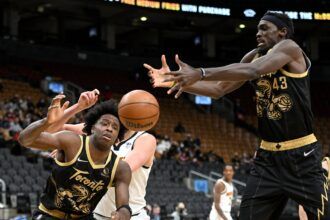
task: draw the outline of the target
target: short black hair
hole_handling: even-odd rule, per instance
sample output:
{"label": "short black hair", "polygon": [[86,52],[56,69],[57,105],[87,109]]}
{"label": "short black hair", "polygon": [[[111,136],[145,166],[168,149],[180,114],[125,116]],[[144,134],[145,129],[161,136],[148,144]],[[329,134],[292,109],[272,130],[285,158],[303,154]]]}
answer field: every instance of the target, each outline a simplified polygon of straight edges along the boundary
{"label": "short black hair", "polygon": [[[119,122],[118,109],[118,104],[116,100],[112,99],[110,99],[94,106],[92,109],[90,109],[84,117],[85,127],[84,125],[83,132],[87,134],[87,135],[91,135],[91,132],[92,128],[101,117],[101,116],[106,114],[110,114],[118,118]],[[122,128],[122,124],[120,122],[120,128]]]}
{"label": "short black hair", "polygon": [[232,167],[230,168],[234,169],[234,166],[231,164],[225,164],[223,168],[224,169],[228,168],[226,167]]}
{"label": "short black hair", "polygon": [[273,16],[279,19],[287,25],[288,29],[288,30],[286,38],[288,39],[292,39],[294,34],[294,27],[292,19],[286,14],[282,13],[275,12],[269,11],[267,11],[264,15],[264,16],[269,15]]}

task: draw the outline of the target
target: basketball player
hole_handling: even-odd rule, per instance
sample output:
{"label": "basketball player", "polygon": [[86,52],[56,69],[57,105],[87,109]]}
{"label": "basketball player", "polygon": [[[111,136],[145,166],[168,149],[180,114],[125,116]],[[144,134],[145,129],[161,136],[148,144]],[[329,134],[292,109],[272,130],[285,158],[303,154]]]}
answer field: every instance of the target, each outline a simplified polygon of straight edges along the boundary
{"label": "basketball player", "polygon": [[184,91],[196,94],[214,97],[220,97],[240,87],[246,81],[250,81],[255,87],[257,99],[257,111],[259,130],[262,139],[260,147],[257,151],[240,208],[240,220],[274,220],[279,218],[289,198],[291,198],[304,207],[309,220],[320,219],[324,214],[328,202],[326,196],[327,190],[326,175],[323,171],[321,164],[322,149],[313,133],[313,115],[311,109],[309,75],[311,63],[300,47],[291,39],[294,32],[292,21],[286,14],[267,12],[261,19],[258,25],[258,31],[256,35],[257,43],[257,48],[251,51],[244,56],[241,62],[214,68],[194,68],[183,62],[176,55],[176,61],[179,66],[179,70],[171,73],[164,56],[162,58],[163,64],[161,69],[155,69],[149,65],[144,65],[149,71],[154,87],[172,86],[168,93],[178,90],[177,97]]}
{"label": "basketball player", "polygon": [[69,103],[67,102],[61,106],[61,100],[66,96],[62,95],[58,95],[53,99],[46,118],[35,122],[30,125],[22,131],[19,137],[19,142],[26,147],[41,149],[58,149],[59,152],[55,160],[56,166],[48,179],[46,188],[40,199],[41,201],[37,211],[33,214],[33,219],[92,219],[92,212],[107,190],[110,187],[114,184],[115,188],[117,209],[112,214],[111,219],[130,219],[131,214],[131,210],[128,204],[129,198],[129,193],[128,188],[131,177],[131,172],[129,166],[116,155],[110,152],[111,146],[116,142],[120,127],[120,123],[117,114],[117,106],[113,100],[106,101],[100,104],[89,111],[85,118],[85,123],[84,132],[89,136],[81,136],[69,131],[64,131],[53,134],[44,131],[51,125],[57,122],[62,116]]}
{"label": "basketball player", "polygon": [[[150,219],[144,208],[146,205],[145,197],[147,184],[153,161],[154,155],[156,148],[156,140],[154,136],[146,132],[136,132],[123,128],[123,134],[119,143],[113,146],[112,150],[117,156],[125,158],[124,161],[128,163],[132,171],[132,178],[129,187],[129,192],[130,196],[129,200],[129,204],[132,209],[132,220],[146,220]],[[52,129],[59,129],[70,130],[80,134],[82,133],[83,124],[79,124],[75,125],[65,124],[69,119],[79,112],[90,107],[96,103],[99,94],[98,90],[95,90],[82,93],[77,103],[66,110],[62,118]],[[111,212],[116,209],[115,197],[113,193],[114,188],[110,188],[110,189],[98,204],[94,212],[94,217],[97,219],[107,219],[111,216]]]}
{"label": "basketball player", "polygon": [[214,186],[214,200],[210,214],[209,219],[212,220],[232,220],[231,214],[232,201],[234,192],[234,188],[232,183],[234,172],[233,167],[230,165],[226,165],[223,171],[223,178],[218,180]]}

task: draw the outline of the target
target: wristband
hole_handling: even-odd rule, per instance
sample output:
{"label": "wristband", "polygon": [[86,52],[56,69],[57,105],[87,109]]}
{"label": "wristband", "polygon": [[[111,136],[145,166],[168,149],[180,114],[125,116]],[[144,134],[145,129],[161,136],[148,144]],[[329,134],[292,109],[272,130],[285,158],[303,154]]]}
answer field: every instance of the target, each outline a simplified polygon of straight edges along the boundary
{"label": "wristband", "polygon": [[129,212],[131,217],[132,215],[132,211],[129,205],[124,205],[120,206],[118,209],[117,207],[117,211],[118,211],[123,208],[127,209]]}
{"label": "wristband", "polygon": [[202,80],[206,77],[206,73],[204,69],[205,68],[200,68],[201,72],[201,76],[200,80]]}

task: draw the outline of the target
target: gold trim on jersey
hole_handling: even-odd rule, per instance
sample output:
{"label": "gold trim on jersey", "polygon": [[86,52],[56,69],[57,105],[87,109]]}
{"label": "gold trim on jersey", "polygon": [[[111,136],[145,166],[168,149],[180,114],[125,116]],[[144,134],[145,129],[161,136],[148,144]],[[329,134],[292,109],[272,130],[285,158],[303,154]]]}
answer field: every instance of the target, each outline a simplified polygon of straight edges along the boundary
{"label": "gold trim on jersey", "polygon": [[74,158],[71,161],[67,162],[62,162],[58,161],[55,157],[55,161],[57,165],[62,166],[69,166],[73,164],[75,162],[76,162],[77,159],[81,153],[81,152],[83,148],[83,137],[80,135],[79,135],[81,143],[80,147]]}
{"label": "gold trim on jersey", "polygon": [[275,143],[262,140],[260,146],[260,148],[265,150],[272,151],[282,151],[294,149],[316,142],[317,140],[314,134],[312,134],[299,138],[290,140],[282,142]]}
{"label": "gold trim on jersey", "polygon": [[[329,187],[328,182],[325,180],[323,184],[324,192],[324,194],[321,194],[321,200],[322,206],[320,210],[318,207],[317,211],[318,215],[318,220],[321,220],[321,216],[324,216],[325,212],[325,204],[327,204],[328,200],[328,194],[327,194]],[[327,179],[327,178],[324,174],[325,179]]]}
{"label": "gold trim on jersey", "polygon": [[119,161],[123,159],[124,158],[122,158],[118,156],[117,157],[115,161],[111,172],[113,173],[111,173],[111,177],[108,187],[108,189],[112,187],[113,182],[116,172]]}
{"label": "gold trim on jersey", "polygon": [[90,140],[89,136],[87,137],[86,138],[86,153],[89,161],[93,169],[101,169],[105,168],[105,167],[109,162],[111,158],[112,154],[111,148],[108,156],[108,157],[105,163],[106,164],[95,164],[91,156],[90,151],[90,144],[89,140]]}
{"label": "gold trim on jersey", "polygon": [[308,72],[309,70],[304,71],[306,72],[300,73],[291,73],[287,71],[282,68],[280,70],[282,74],[288,77],[295,78],[302,78],[307,76],[308,74]]}
{"label": "gold trim on jersey", "polygon": [[53,209],[55,210],[50,210],[45,207],[42,203],[40,203],[38,208],[43,212],[51,216],[61,219],[79,219],[83,217],[84,216],[86,215],[78,215],[65,213],[59,210]]}

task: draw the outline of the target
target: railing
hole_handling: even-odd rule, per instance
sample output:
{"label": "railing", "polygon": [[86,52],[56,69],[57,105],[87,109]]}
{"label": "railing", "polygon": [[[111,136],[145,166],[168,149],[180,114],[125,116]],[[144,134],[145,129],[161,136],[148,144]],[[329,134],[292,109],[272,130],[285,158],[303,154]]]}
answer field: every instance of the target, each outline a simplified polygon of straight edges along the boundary
{"label": "railing", "polygon": [[209,192],[205,193],[208,197],[212,195],[210,188],[210,186],[212,186],[217,180],[218,179],[214,179],[208,176],[196,171],[192,170],[189,173],[188,183],[188,187],[189,189],[193,189],[194,188],[193,185],[193,176],[196,176],[207,180],[208,182],[208,191]]}
{"label": "railing", "polygon": [[[223,177],[224,176],[219,173],[212,171],[211,171],[209,175],[210,178],[213,178],[213,176],[219,177],[215,179],[218,179]],[[233,179],[233,183],[239,185],[243,187],[246,187],[246,183],[242,182],[238,180]]]}
{"label": "railing", "polygon": [[1,188],[1,192],[2,196],[1,194],[2,199],[2,203],[5,207],[7,205],[6,198],[6,185],[5,181],[0,178]]}

